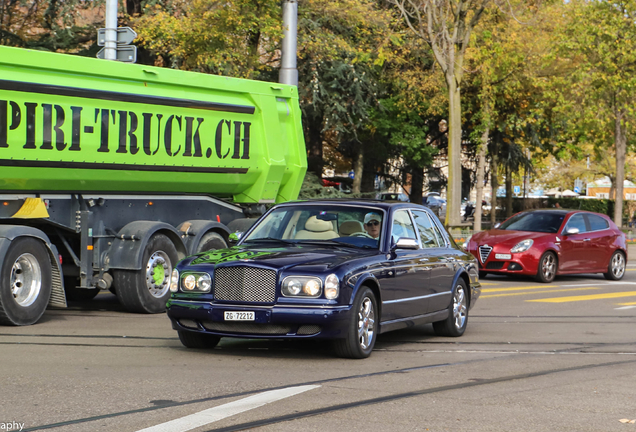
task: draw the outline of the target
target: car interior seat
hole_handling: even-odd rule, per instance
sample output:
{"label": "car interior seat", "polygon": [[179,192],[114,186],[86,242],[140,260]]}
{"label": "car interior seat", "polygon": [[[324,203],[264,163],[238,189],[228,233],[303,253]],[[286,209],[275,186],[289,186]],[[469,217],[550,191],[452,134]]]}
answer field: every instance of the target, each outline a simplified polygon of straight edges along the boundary
{"label": "car interior seat", "polygon": [[340,236],[333,230],[333,225],[330,221],[320,220],[316,216],[312,216],[306,221],[304,229],[297,232],[294,239],[332,239]]}
{"label": "car interior seat", "polygon": [[346,221],[342,223],[339,229],[340,236],[349,236],[352,234],[359,232],[364,232],[363,226],[361,222],[352,220],[350,221]]}

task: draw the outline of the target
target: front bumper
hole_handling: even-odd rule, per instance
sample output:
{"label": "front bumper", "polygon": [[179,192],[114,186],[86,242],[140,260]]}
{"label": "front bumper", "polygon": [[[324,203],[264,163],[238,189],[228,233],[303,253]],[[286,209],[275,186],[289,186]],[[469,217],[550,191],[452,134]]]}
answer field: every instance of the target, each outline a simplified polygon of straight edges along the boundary
{"label": "front bumper", "polygon": [[[532,248],[525,252],[511,254],[509,249],[505,250],[499,251],[494,248],[489,255],[486,261],[482,263],[477,250],[471,251],[472,254],[477,257],[479,271],[488,273],[505,274],[536,275],[541,257],[540,253]],[[497,259],[496,254],[510,254],[511,259]]]}
{"label": "front bumper", "polygon": [[[278,339],[311,338],[344,338],[350,321],[351,306],[291,306],[285,305],[263,306],[254,306],[242,304],[217,304],[212,302],[172,299],[167,303],[167,314],[171,321],[173,329],[183,331],[191,331],[225,337]],[[254,321],[224,321],[224,315],[225,311],[240,312],[254,311]]]}

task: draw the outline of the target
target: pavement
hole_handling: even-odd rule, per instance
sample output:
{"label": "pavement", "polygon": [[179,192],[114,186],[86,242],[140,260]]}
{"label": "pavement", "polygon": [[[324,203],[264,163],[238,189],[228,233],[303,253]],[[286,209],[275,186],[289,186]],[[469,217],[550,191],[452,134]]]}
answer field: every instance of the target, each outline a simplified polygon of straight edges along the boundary
{"label": "pavement", "polygon": [[628,244],[628,261],[636,261],[636,244]]}

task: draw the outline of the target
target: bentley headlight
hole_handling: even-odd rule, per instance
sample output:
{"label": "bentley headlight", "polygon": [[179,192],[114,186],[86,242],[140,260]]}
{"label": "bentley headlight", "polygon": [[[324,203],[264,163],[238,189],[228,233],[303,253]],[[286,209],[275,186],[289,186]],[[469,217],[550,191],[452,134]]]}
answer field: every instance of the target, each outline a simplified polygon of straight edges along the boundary
{"label": "bentley headlight", "polygon": [[522,241],[517,244],[511,249],[511,253],[518,253],[527,251],[533,244],[533,240],[531,239],[527,239]]}
{"label": "bentley headlight", "polygon": [[203,292],[209,292],[211,289],[211,278],[209,274],[205,273],[197,276],[197,289]]}
{"label": "bentley headlight", "polygon": [[206,292],[206,293],[211,291],[211,276],[207,273],[190,273],[183,276],[182,281],[182,290],[185,292]]}
{"label": "bentley headlight", "polygon": [[174,269],[171,276],[170,287],[170,291],[173,292],[178,292],[179,278],[179,273],[177,269]]}
{"label": "bentley headlight", "polygon": [[283,296],[290,297],[309,297],[314,298],[319,297],[322,291],[322,280],[316,277],[302,276],[290,276],[283,279],[282,289],[281,289]]}
{"label": "bentley headlight", "polygon": [[192,274],[188,274],[183,280],[183,288],[188,291],[193,291],[196,286],[196,277]]}
{"label": "bentley headlight", "polygon": [[334,299],[338,297],[339,293],[339,278],[334,274],[330,274],[325,280],[325,297],[328,299]]}

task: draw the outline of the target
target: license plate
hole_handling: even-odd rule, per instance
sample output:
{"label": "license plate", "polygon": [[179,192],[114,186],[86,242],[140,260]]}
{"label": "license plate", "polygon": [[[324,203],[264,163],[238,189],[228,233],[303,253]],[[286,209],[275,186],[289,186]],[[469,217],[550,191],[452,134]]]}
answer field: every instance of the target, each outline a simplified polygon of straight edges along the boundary
{"label": "license plate", "polygon": [[227,321],[254,321],[255,319],[255,313],[253,312],[226,312],[228,311],[224,312],[224,320]]}
{"label": "license plate", "polygon": [[500,259],[505,260],[511,259],[511,254],[496,254],[495,257],[496,259]]}

